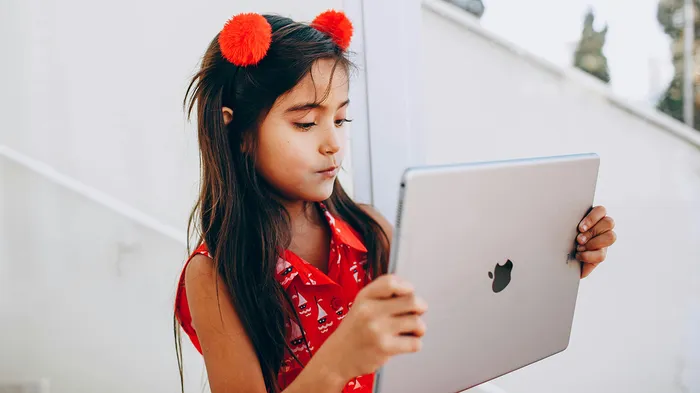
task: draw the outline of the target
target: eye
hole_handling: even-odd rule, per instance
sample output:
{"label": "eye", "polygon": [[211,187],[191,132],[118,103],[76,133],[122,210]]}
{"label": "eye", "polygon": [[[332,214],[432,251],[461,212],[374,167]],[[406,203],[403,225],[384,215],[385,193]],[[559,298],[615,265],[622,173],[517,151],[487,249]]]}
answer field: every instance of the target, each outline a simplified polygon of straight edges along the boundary
{"label": "eye", "polygon": [[340,120],[336,120],[335,123],[336,127],[341,127],[347,122],[352,122],[352,120],[348,119],[338,119]]}
{"label": "eye", "polygon": [[306,131],[310,130],[313,126],[318,125],[314,122],[310,123],[294,123],[295,127],[296,127],[302,130]]}

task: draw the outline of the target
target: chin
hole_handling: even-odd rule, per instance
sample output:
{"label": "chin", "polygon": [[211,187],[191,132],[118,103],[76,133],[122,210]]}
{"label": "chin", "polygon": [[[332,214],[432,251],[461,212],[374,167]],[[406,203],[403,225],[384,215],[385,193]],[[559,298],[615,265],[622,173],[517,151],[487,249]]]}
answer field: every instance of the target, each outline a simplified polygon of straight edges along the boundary
{"label": "chin", "polygon": [[333,193],[333,183],[329,181],[329,184],[318,187],[313,190],[309,190],[310,192],[304,194],[303,199],[310,202],[322,202],[330,198]]}
{"label": "chin", "polygon": [[326,190],[321,190],[317,193],[313,194],[312,198],[309,199],[309,201],[314,202],[322,202],[327,200],[332,196],[333,192],[333,189],[334,188],[330,187]]}
{"label": "chin", "polygon": [[288,187],[273,186],[282,198],[288,201],[302,201],[315,203],[316,202],[322,202],[328,200],[333,195],[335,179],[329,181],[317,182],[308,182],[304,184],[284,185]]}

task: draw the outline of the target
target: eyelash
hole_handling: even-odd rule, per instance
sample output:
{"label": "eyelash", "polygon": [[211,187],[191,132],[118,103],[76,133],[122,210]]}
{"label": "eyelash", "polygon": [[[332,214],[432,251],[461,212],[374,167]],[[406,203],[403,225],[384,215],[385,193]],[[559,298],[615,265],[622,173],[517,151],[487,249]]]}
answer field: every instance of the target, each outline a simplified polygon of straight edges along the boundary
{"label": "eyelash", "polygon": [[[294,123],[294,125],[298,128],[306,131],[307,130],[316,125],[318,125],[314,122],[312,123]],[[352,122],[352,120],[348,119],[341,119],[335,121],[337,127],[341,126],[345,123]],[[336,123],[341,122],[341,125]]]}

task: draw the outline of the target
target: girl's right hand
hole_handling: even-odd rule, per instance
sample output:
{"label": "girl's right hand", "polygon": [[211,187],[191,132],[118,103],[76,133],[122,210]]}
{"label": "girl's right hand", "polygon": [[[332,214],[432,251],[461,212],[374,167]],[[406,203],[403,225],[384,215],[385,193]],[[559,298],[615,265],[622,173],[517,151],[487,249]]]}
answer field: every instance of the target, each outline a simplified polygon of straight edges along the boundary
{"label": "girl's right hand", "polygon": [[420,316],[427,310],[427,303],[414,295],[413,286],[393,275],[383,275],[374,280],[359,292],[349,312],[337,329],[326,341],[312,359],[325,363],[327,370],[333,372],[346,381],[358,376],[373,373],[388,361],[390,357],[400,354],[416,352],[421,349],[421,338],[425,333],[426,328]]}

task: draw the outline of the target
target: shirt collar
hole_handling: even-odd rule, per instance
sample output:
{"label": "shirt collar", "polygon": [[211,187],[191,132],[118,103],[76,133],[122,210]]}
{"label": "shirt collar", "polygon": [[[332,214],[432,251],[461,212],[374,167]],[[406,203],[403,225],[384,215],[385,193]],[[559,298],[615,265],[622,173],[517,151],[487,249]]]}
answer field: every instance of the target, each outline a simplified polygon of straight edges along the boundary
{"label": "shirt collar", "polygon": [[331,229],[333,239],[337,244],[345,245],[361,252],[368,252],[363,242],[355,231],[348,223],[341,219],[334,217],[323,203],[319,203],[321,210]]}
{"label": "shirt collar", "polygon": [[[336,284],[325,274],[319,274],[318,270],[289,250],[284,250],[282,257],[278,259],[275,275],[278,282],[286,289],[291,285],[295,278],[299,278],[304,285],[313,285]],[[357,234],[348,223],[341,219],[334,217],[328,210],[324,204],[319,204],[322,212],[328,223],[331,230],[331,242],[337,245],[345,246],[366,254],[367,250]],[[341,256],[337,252],[334,254]]]}
{"label": "shirt collar", "polygon": [[318,285],[335,284],[326,274],[319,274],[318,270],[307,262],[289,250],[285,250],[282,257],[278,259],[275,276],[277,280],[282,286],[286,290],[294,281],[297,276],[304,285]]}

